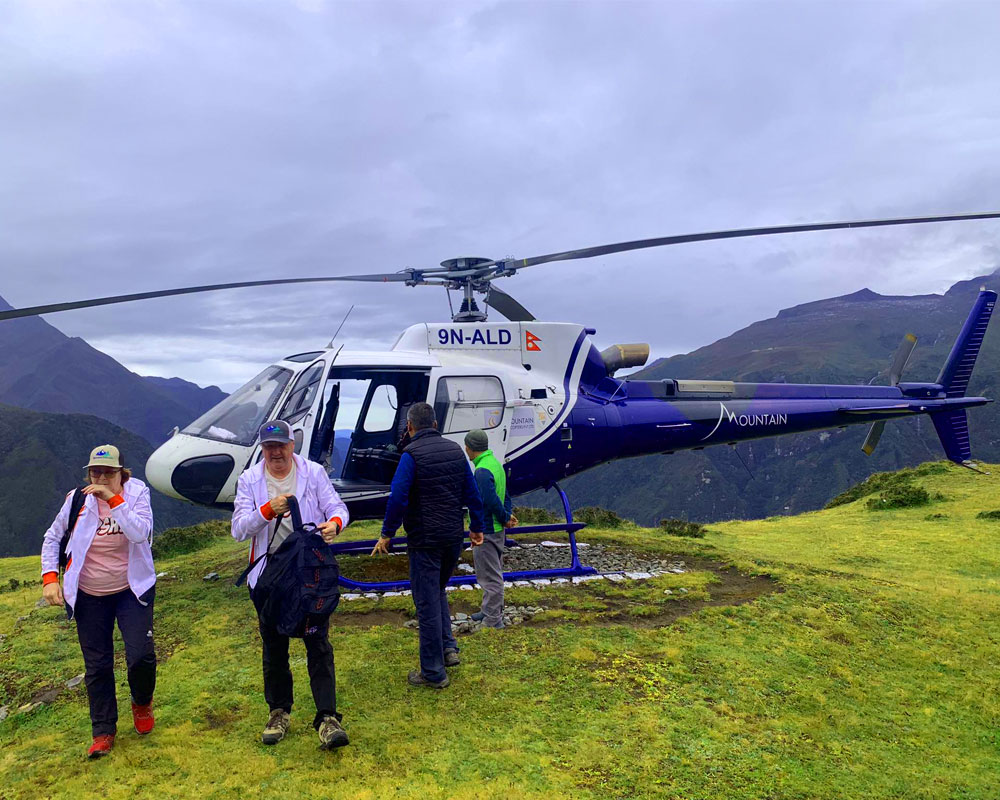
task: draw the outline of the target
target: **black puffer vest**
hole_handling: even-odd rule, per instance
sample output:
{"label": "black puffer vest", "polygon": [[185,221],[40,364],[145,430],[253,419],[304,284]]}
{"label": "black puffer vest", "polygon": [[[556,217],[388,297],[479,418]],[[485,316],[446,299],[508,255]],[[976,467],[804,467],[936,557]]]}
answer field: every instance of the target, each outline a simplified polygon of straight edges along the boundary
{"label": "black puffer vest", "polygon": [[408,548],[427,549],[460,543],[464,537],[463,487],[467,478],[468,462],[461,446],[445,438],[435,429],[425,429],[417,433],[404,451],[413,457],[415,464],[415,474],[403,523],[408,539]]}

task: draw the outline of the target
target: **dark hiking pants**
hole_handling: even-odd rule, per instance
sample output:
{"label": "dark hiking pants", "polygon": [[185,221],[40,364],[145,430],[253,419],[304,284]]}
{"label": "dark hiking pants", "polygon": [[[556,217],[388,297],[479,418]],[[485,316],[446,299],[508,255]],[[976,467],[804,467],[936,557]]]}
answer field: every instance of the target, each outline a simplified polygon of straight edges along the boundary
{"label": "dark hiking pants", "polygon": [[[289,664],[289,637],[278,632],[273,626],[267,625],[261,620],[258,608],[258,619],[262,645],[262,661],[265,698],[271,711],[282,709],[290,714],[293,704],[293,678]],[[317,729],[325,715],[335,716],[338,720],[342,717],[336,710],[336,686],[333,648],[329,640],[329,619],[316,632],[303,637],[307,660],[307,668],[316,711],[313,724]]]}
{"label": "dark hiking pants", "polygon": [[79,590],[73,611],[85,666],[85,684],[88,693],[93,736],[115,734],[118,716],[114,670],[114,648],[113,633],[116,620],[124,642],[127,676],[133,702],[144,706],[152,701],[156,678],[156,659],[153,636],[153,611],[155,587],[151,587],[139,600],[129,588],[111,595],[93,596]]}
{"label": "dark hiking pants", "polygon": [[444,649],[459,649],[452,633],[450,609],[445,588],[461,555],[462,543],[429,549],[409,549],[408,554],[411,591],[418,617],[420,669],[426,679],[436,682],[443,681],[445,676]]}

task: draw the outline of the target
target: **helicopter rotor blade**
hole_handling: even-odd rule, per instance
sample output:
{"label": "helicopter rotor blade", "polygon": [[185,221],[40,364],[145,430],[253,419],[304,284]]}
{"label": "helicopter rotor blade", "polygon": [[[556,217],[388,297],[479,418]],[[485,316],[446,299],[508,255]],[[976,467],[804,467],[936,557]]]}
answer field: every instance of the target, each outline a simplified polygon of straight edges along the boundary
{"label": "helicopter rotor blade", "polygon": [[800,232],[889,226],[922,223],[1000,218],[1000,212],[935,216],[803,224],[727,230],[678,235],[596,246],[522,259],[512,259],[503,263],[510,269],[518,269],[551,262],[589,258],[623,252],[684,243]]}
{"label": "helicopter rotor blade", "polygon": [[884,420],[880,420],[875,422],[870,426],[869,431],[863,444],[862,449],[865,454],[870,456],[878,445],[886,424]]}
{"label": "helicopter rotor blade", "polygon": [[534,321],[536,318],[522,305],[510,295],[491,284],[485,302],[509,320],[514,322],[529,321]]}
{"label": "helicopter rotor blade", "polygon": [[0,312],[0,321],[17,318],[77,309],[149,299],[229,289],[288,284],[340,281],[385,282],[396,282],[419,281],[421,277],[418,271],[364,275],[306,278],[293,278],[240,282],[190,287],[130,294],[30,307]]}
{"label": "helicopter rotor blade", "polygon": [[899,383],[906,364],[917,342],[917,337],[910,333],[906,333],[897,350],[889,372],[890,385],[895,386]]}

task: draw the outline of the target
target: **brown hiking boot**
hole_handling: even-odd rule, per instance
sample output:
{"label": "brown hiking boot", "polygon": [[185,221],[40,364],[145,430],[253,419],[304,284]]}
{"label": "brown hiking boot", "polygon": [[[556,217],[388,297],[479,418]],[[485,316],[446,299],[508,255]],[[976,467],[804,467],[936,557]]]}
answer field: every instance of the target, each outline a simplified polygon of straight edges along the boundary
{"label": "brown hiking boot", "polygon": [[436,689],[442,689],[447,687],[450,683],[450,679],[446,676],[443,680],[438,682],[432,681],[425,677],[421,671],[417,670],[413,670],[408,673],[408,683],[412,686],[423,686]]}
{"label": "brown hiking boot", "polygon": [[452,648],[444,650],[444,663],[445,667],[454,667],[460,665],[461,661],[457,650]]}
{"label": "brown hiking boot", "polygon": [[320,742],[320,749],[325,750],[329,750],[349,744],[348,736],[337,718],[331,715],[325,715],[322,720],[318,728],[318,734]]}
{"label": "brown hiking boot", "polygon": [[282,709],[276,709],[271,712],[268,722],[263,731],[262,736],[262,743],[266,745],[272,745],[277,743],[283,739],[289,728],[290,724],[290,717],[288,713]]}

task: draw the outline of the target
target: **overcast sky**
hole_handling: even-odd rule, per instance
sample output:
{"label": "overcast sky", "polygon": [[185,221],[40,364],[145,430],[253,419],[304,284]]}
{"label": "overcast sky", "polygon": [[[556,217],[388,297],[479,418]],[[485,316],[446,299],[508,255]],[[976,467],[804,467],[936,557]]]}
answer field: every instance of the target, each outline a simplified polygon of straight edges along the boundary
{"label": "overcast sky", "polygon": [[[1000,209],[1000,3],[696,2],[248,2],[62,2],[6,0],[0,4],[0,295],[16,306],[214,282],[396,270],[460,255],[527,256],[606,242],[735,227]],[[818,233],[692,245],[537,267],[500,284],[539,317],[596,326],[599,343],[649,341],[655,357],[690,351],[791,305],[868,288],[884,293],[927,293],[1000,266],[1000,220],[862,232]],[[349,348],[386,348],[407,324],[448,318],[443,289],[323,284],[308,288],[249,289],[49,315],[47,321],[105,351],[135,371],[234,387],[281,355],[325,345],[351,303],[357,306],[344,332]]]}

